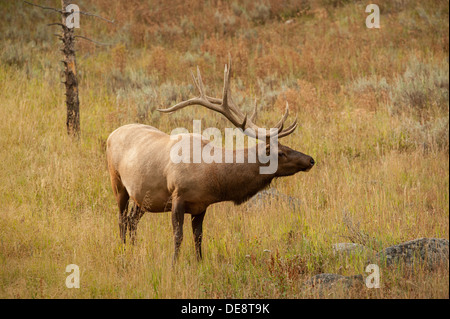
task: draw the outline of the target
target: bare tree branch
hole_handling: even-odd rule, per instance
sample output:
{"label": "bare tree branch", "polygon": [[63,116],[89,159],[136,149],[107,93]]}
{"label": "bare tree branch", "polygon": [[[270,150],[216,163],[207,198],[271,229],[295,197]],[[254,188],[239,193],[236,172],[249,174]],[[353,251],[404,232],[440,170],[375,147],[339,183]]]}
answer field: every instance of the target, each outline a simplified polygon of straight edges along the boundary
{"label": "bare tree branch", "polygon": [[47,24],[47,26],[52,26],[56,25],[60,26],[64,28],[66,27],[64,24],[60,23],[50,23],[52,24]]}
{"label": "bare tree branch", "polygon": [[34,6],[41,8],[41,9],[54,11],[59,13],[61,14],[65,13],[63,11],[55,8],[42,6],[37,4],[31,3],[27,1],[24,1],[24,3]]}
{"label": "bare tree branch", "polygon": [[109,20],[98,15],[86,12],[79,11],[75,11],[72,13],[78,13],[88,16],[92,16],[103,20],[110,23],[114,24],[116,22],[113,20]]}
{"label": "bare tree branch", "polygon": [[[27,1],[23,1],[27,4],[41,8],[41,9],[54,11],[59,13],[61,14],[68,13],[70,12],[65,12],[62,10],[50,7],[47,7],[36,4]],[[110,23],[114,24],[115,22],[114,20],[110,20],[102,17],[98,15],[87,12],[78,11],[74,11],[69,13],[79,13],[84,15],[89,16],[95,17]]]}

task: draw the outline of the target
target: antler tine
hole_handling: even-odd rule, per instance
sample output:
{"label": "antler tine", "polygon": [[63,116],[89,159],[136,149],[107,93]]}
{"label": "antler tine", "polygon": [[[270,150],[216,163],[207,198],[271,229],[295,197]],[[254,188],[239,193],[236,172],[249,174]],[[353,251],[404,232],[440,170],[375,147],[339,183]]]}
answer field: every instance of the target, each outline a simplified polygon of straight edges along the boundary
{"label": "antler tine", "polygon": [[223,114],[222,109],[214,104],[218,104],[213,102],[218,99],[210,98],[215,100],[211,102],[205,94],[205,91],[200,71],[197,66],[197,79],[191,70],[191,75],[194,82],[200,93],[200,97],[187,100],[179,103],[169,108],[165,109],[156,109],[159,111],[165,113],[169,113],[173,112],[190,105],[201,105],[207,108],[212,110]]}
{"label": "antler tine", "polygon": [[[223,114],[236,126],[244,130],[246,129],[247,121],[247,115],[242,112],[234,103],[231,96],[230,87],[230,83],[231,67],[232,63],[231,59],[231,55],[229,55],[229,63],[225,65],[224,72],[224,79],[223,96],[221,105],[223,109],[222,115]],[[217,101],[216,99],[209,99],[209,101],[213,103]],[[238,122],[242,120],[242,124]]]}
{"label": "antler tine", "polygon": [[186,101],[181,102],[169,108],[165,109],[156,109],[159,111],[165,113],[169,113],[173,112],[190,105],[196,105],[196,104],[205,106],[205,107],[214,111],[222,113],[220,108],[208,100],[205,94],[204,86],[199,68],[197,66],[197,72],[198,74],[197,79],[191,70],[191,75],[194,82],[200,93],[200,97],[196,98],[192,98]]}
{"label": "antler tine", "polygon": [[274,127],[278,129],[278,132],[282,132],[284,125],[285,122],[289,114],[289,105],[287,101],[286,104],[286,108],[285,113],[278,123]]}
{"label": "antler tine", "polygon": [[214,104],[204,99],[200,98],[191,98],[191,99],[181,102],[169,108],[165,109],[156,109],[160,112],[167,113],[171,113],[178,110],[190,105],[201,105],[207,108],[212,110],[223,114],[222,110],[219,108]]}
{"label": "antler tine", "polygon": [[[227,105],[228,101],[229,81],[229,73],[230,75],[229,69],[227,64],[225,64],[224,73],[224,81],[222,99],[222,103]],[[231,65],[230,66],[231,68]]]}
{"label": "antler tine", "polygon": [[230,110],[237,114],[235,115],[243,116],[243,113],[236,107],[234,105],[232,101],[230,89],[230,79],[232,63],[231,56],[230,54],[228,64],[225,64],[224,73],[224,82],[223,91],[222,104],[225,108]]}
{"label": "antler tine", "polygon": [[297,117],[294,121],[288,128],[284,129],[284,124],[289,114],[289,106],[287,101],[286,103],[286,109],[285,113],[281,119],[275,126],[276,131],[272,133],[267,133],[265,137],[266,137],[266,143],[268,143],[268,140],[273,137],[277,135],[278,139],[279,139],[290,134],[296,129],[297,125]]}
{"label": "antler tine", "polygon": [[298,123],[297,122],[297,116],[296,118],[292,124],[287,128],[279,133],[278,135],[278,139],[279,139],[290,134],[294,132],[294,131],[297,127]]}
{"label": "antler tine", "polygon": [[231,57],[229,57],[228,64],[225,64],[225,68],[223,72],[223,87],[222,100],[222,104],[225,108],[229,109],[230,95],[230,84],[231,64]]}
{"label": "antler tine", "polygon": [[[230,89],[229,85],[232,66],[232,59],[230,54],[229,53],[228,60],[228,64],[229,65],[225,64],[224,77],[224,97],[229,95],[228,94]],[[228,99],[223,101],[227,101],[228,103]]]}
{"label": "antler tine", "polygon": [[225,108],[230,110],[240,117],[243,117],[244,115],[239,108],[237,108],[233,102],[231,95],[230,86],[230,80],[232,64],[231,55],[229,55],[229,61],[227,66],[227,64],[225,65],[224,74],[224,82],[223,93],[222,104]]}
{"label": "antler tine", "polygon": [[201,91],[201,90],[197,81],[197,79],[191,69],[190,73],[192,78],[195,85],[199,91],[200,93]]}
{"label": "antler tine", "polygon": [[247,115],[246,113],[243,121],[241,125],[241,129],[244,131],[245,131],[247,123]]}

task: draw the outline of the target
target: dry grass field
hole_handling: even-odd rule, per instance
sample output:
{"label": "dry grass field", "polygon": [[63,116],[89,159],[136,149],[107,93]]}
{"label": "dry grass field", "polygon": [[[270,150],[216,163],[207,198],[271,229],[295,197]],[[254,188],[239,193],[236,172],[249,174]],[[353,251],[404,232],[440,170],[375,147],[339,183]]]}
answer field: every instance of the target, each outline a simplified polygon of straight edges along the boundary
{"label": "dry grass field", "polygon": [[[60,30],[46,25],[59,19],[58,15],[16,1],[0,0],[0,298],[417,298],[449,298],[449,263],[432,270],[402,265],[381,268],[381,289],[358,288],[321,295],[304,291],[302,283],[318,273],[364,274],[366,257],[361,254],[346,258],[333,254],[332,243],[354,242],[378,249],[421,237],[449,238],[449,1],[376,0],[381,10],[381,29],[367,29],[364,1],[326,0],[259,0],[255,1],[179,0],[76,1],[80,8],[116,20],[115,25],[83,15],[78,33],[113,45],[100,47],[79,38],[77,58],[80,81],[81,137],[79,143],[66,136],[64,90],[61,80],[60,44],[53,35]],[[282,201],[256,210],[223,202],[209,207],[205,218],[203,243],[204,261],[196,262],[192,232],[186,215],[185,235],[178,264],[172,268],[173,240],[170,214],[146,214],[139,223],[137,244],[123,247],[119,238],[118,213],[106,168],[105,143],[109,134],[121,125],[137,122],[152,125],[169,134],[176,127],[192,128],[192,119],[202,119],[202,127],[230,127],[224,118],[201,107],[190,107],[173,114],[160,114],[155,108],[166,107],[197,94],[188,72],[199,65],[210,94],[220,96],[224,66],[229,52],[234,59],[232,86],[236,103],[249,112],[256,97],[261,108],[258,124],[269,127],[281,116],[286,100],[301,124],[295,133],[284,139],[282,143],[312,156],[318,164],[309,172],[273,181],[272,188],[301,201],[297,209]],[[78,264],[81,274],[80,289],[66,289],[66,265]],[[39,4],[59,7],[60,1],[43,1]]]}

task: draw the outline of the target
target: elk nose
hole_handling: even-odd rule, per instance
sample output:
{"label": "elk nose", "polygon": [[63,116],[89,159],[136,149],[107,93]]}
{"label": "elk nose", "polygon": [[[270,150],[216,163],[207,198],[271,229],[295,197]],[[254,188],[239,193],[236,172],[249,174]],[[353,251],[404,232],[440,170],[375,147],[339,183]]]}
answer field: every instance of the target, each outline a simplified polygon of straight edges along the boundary
{"label": "elk nose", "polygon": [[310,164],[312,167],[315,163],[314,159],[312,157],[310,160]]}

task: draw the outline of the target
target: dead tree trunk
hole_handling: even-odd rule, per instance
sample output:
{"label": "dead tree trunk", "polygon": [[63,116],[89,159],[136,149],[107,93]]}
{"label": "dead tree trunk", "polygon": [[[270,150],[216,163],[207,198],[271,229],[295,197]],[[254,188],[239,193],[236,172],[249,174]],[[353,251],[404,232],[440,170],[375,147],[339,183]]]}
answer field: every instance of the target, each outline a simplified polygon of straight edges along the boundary
{"label": "dead tree trunk", "polygon": [[[56,25],[62,27],[62,36],[57,36],[63,43],[62,51],[64,55],[64,66],[65,80],[64,82],[66,90],[66,96],[67,118],[66,123],[67,131],[69,135],[78,139],[80,138],[80,121],[78,89],[77,68],[75,54],[75,38],[81,38],[90,41],[98,45],[112,45],[95,41],[83,36],[76,36],[74,33],[74,26],[69,27],[67,23],[67,18],[72,15],[72,12],[75,13],[73,8],[71,11],[67,12],[69,6],[73,0],[61,0],[62,10],[55,8],[43,6],[26,1],[23,1],[30,5],[61,14],[62,19],[62,23],[52,23],[47,25],[52,26]],[[110,23],[114,23],[114,20],[109,20],[95,14],[87,12],[76,11],[76,13],[99,18]],[[79,29],[79,23],[77,27]]]}
{"label": "dead tree trunk", "polygon": [[80,117],[79,108],[78,85],[75,51],[75,41],[74,28],[68,28],[66,25],[66,19],[70,14],[70,12],[66,12],[66,7],[70,4],[71,0],[61,0],[62,4],[62,30],[63,28],[62,41],[64,45],[62,50],[64,54],[64,65],[66,96],[67,117],[66,124],[68,134],[79,139],[80,133]]}

